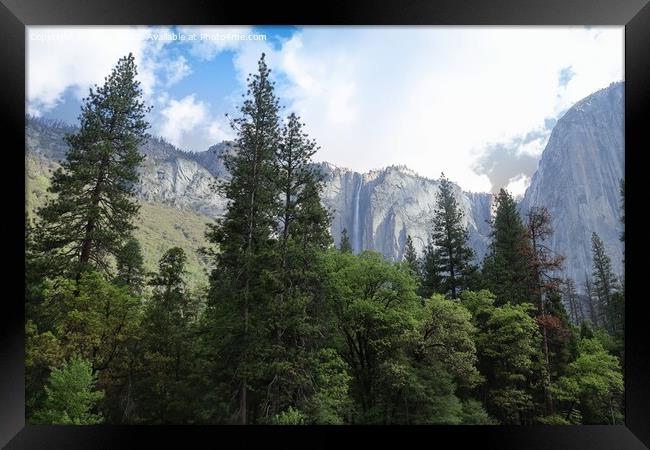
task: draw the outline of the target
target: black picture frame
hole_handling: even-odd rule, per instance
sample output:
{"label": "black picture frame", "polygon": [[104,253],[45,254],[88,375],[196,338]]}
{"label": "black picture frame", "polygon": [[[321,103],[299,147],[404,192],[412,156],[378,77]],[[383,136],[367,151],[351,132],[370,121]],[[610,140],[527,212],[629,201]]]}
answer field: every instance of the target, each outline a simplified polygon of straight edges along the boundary
{"label": "black picture frame", "polygon": [[[0,310],[0,443],[8,449],[29,448],[118,448],[141,444],[148,448],[185,448],[198,446],[200,441],[211,447],[227,447],[232,439],[240,446],[249,444],[251,439],[264,440],[256,445],[288,446],[300,439],[300,446],[330,446],[347,444],[350,438],[366,441],[365,445],[415,445],[440,446],[443,441],[458,447],[509,449],[640,449],[650,447],[650,359],[646,316],[641,311],[646,297],[636,295],[640,279],[630,268],[643,269],[639,213],[643,192],[642,166],[637,159],[650,147],[646,121],[650,111],[650,5],[647,0],[509,0],[439,1],[407,0],[384,2],[335,0],[302,8],[276,2],[257,4],[219,0],[184,2],[165,0],[128,1],[124,0],[0,0],[1,66],[0,71],[1,115],[5,131],[2,140],[4,169],[1,176],[4,208],[2,249],[6,263]],[[625,255],[627,293],[625,363],[625,426],[524,426],[316,427],[294,428],[240,427],[26,426],[24,425],[24,309],[21,276],[24,248],[17,236],[24,231],[24,169],[24,161],[25,81],[25,27],[31,25],[148,25],[296,24],[313,25],[625,25],[625,170],[627,203],[625,233],[627,243]]]}

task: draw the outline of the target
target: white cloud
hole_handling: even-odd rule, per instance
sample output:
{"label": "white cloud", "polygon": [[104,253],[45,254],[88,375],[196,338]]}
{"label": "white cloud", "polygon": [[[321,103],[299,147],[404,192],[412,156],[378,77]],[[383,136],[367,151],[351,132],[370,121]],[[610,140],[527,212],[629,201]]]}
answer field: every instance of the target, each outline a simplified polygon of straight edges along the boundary
{"label": "white cloud", "polygon": [[192,73],[192,69],[185,58],[180,56],[175,59],[168,59],[164,58],[158,61],[156,65],[156,69],[161,69],[164,73],[165,82],[164,83],[165,87],[169,87],[177,83]]}
{"label": "white cloud", "polygon": [[[472,170],[473,163],[483,152],[488,143],[507,142],[543,127],[545,118],[553,117],[583,97],[623,77],[623,28],[517,27],[305,27],[276,51],[271,50],[267,60],[286,80],[277,87],[281,99],[303,117],[309,131],[323,148],[316,157],[358,170],[367,170],[391,164],[405,164],[425,176],[436,177],[442,172],[468,190],[488,191],[492,188],[489,178]],[[260,48],[246,46],[239,49],[234,61],[241,72],[254,71]],[[570,65],[575,75],[566,86],[558,91],[559,71]],[[544,143],[537,140],[519,151],[538,155]]]}
{"label": "white cloud", "polygon": [[195,93],[178,100],[170,98],[161,110],[156,133],[164,138],[177,147],[183,150],[202,151],[219,141],[232,138],[223,123],[213,117],[210,112],[210,104],[196,99]]}
{"label": "white cloud", "polygon": [[166,42],[146,40],[152,30],[163,31],[167,28],[131,27],[54,27],[30,26],[27,30],[27,96],[29,112],[38,115],[57,106],[66,90],[70,88],[79,100],[88,94],[88,89],[95,84],[100,84],[109,73],[119,58],[125,56],[130,52],[134,54],[138,68],[138,78],[147,99],[152,95],[158,83],[158,78],[155,72],[160,68],[159,59]]}
{"label": "white cloud", "polygon": [[207,133],[208,137],[210,140],[210,144],[216,143],[221,141],[234,139],[233,138],[232,132],[229,127],[223,123],[217,120],[213,120],[211,124],[208,126]]}
{"label": "white cloud", "polygon": [[522,198],[524,194],[526,189],[530,183],[530,177],[522,174],[515,177],[511,179],[509,184],[504,188],[509,192],[517,199]]}

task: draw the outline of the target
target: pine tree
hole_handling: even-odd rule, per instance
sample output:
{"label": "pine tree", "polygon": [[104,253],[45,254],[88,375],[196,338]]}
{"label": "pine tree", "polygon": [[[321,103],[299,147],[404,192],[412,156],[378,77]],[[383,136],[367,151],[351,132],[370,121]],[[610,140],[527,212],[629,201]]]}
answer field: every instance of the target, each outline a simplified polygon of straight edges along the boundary
{"label": "pine tree", "polygon": [[117,255],[117,275],[115,281],[117,285],[129,286],[132,293],[136,294],[140,294],[144,283],[144,276],[145,272],[143,258],[139,242],[135,238],[131,238],[123,245],[120,251]]}
{"label": "pine tree", "polygon": [[553,414],[553,402],[550,389],[551,383],[551,359],[549,341],[549,329],[557,329],[560,325],[558,319],[548,311],[551,297],[557,292],[561,281],[554,274],[562,268],[564,257],[553,253],[544,243],[552,236],[551,215],[545,207],[532,207],[527,213],[527,237],[531,245],[523,249],[524,255],[528,263],[527,265],[532,274],[530,287],[536,301],[538,310],[537,320],[542,332],[543,351],[545,367],[544,392],[546,411],[547,416]]}
{"label": "pine tree", "polygon": [[613,296],[618,288],[618,281],[612,270],[610,258],[605,251],[603,242],[595,232],[592,235],[592,246],[593,268],[594,291],[597,299],[602,321],[605,325],[610,333],[615,333],[614,307]]}
{"label": "pine tree", "polygon": [[352,247],[348,234],[346,227],[342,231],[340,241],[339,248],[341,252],[345,252],[352,253]]}
{"label": "pine tree", "polygon": [[419,283],[418,295],[426,299],[430,298],[433,293],[443,293],[443,278],[441,274],[441,267],[439,251],[434,245],[431,239],[429,239],[425,248],[420,262],[421,270],[420,285]]}
{"label": "pine tree", "polygon": [[439,189],[434,216],[432,237],[433,243],[438,249],[439,259],[445,292],[454,298],[465,288],[469,287],[472,273],[476,268],[472,265],[473,251],[468,244],[468,231],[463,225],[463,211],[459,208],[453,193],[453,187],[450,181],[441,173]]}
{"label": "pine tree", "polygon": [[38,211],[40,219],[37,231],[38,247],[45,257],[49,271],[48,275],[57,274],[73,275],[78,279],[81,272],[94,266],[107,274],[110,270],[109,256],[116,256],[134,228],[132,221],[140,208],[133,198],[135,186],[138,180],[137,168],[144,158],[137,149],[147,137],[145,132],[149,125],[144,117],[150,110],[141,100],[142,90],[136,78],[137,71],[133,54],[121,58],[102,86],[91,89],[82,106],[79,132],[65,136],[69,148],[66,160],[53,176],[50,192],[57,195]]}
{"label": "pine tree", "polygon": [[310,379],[310,362],[313,351],[314,329],[310,312],[314,298],[318,291],[319,276],[316,272],[316,256],[330,245],[329,226],[329,215],[320,203],[323,176],[311,160],[318,148],[303,130],[299,117],[291,113],[281,132],[281,138],[276,152],[277,182],[282,200],[278,215],[278,262],[276,294],[269,305],[268,328],[273,331],[269,339],[275,344],[271,351],[269,365],[268,397],[263,408],[267,420],[303,403],[308,393],[306,388]]}
{"label": "pine tree", "polygon": [[198,399],[194,398],[190,378],[193,361],[193,325],[198,315],[197,304],[187,290],[185,280],[187,258],[183,249],[175,247],[166,251],[160,259],[158,272],[152,275],[149,283],[153,288],[153,296],[145,306],[143,325],[143,335],[141,344],[142,364],[141,373],[136,383],[136,416],[148,423],[187,423],[193,416],[195,403]]}
{"label": "pine tree", "polygon": [[276,175],[275,154],[280,140],[278,102],[273,91],[273,84],[269,78],[270,72],[263,53],[258,63],[258,73],[249,77],[247,96],[240,110],[240,116],[231,122],[237,137],[234,143],[235,151],[223,157],[224,164],[232,178],[220,187],[221,192],[228,201],[225,215],[209,228],[207,239],[218,247],[211,276],[210,304],[212,308],[213,330],[219,330],[222,324],[228,335],[216,334],[215,338],[229,362],[229,368],[224,370],[223,376],[230,379],[236,389],[239,405],[237,410],[239,423],[246,424],[249,420],[249,387],[253,382],[256,362],[253,352],[258,342],[257,335],[262,332],[260,323],[272,294],[272,287],[265,273],[274,266],[274,246],[272,238],[277,229],[276,222],[280,196]]}
{"label": "pine tree", "polygon": [[501,189],[496,200],[496,215],[492,223],[491,242],[489,252],[483,263],[483,271],[486,287],[496,296],[498,305],[507,302],[518,304],[531,301],[529,288],[531,275],[525,260],[526,248],[529,244],[527,240],[526,229],[519,215],[516,202],[506,190]]}
{"label": "pine tree", "polygon": [[414,247],[412,239],[409,234],[406,241],[404,250],[403,259],[408,265],[414,275],[419,276],[420,271],[419,267],[417,254]]}

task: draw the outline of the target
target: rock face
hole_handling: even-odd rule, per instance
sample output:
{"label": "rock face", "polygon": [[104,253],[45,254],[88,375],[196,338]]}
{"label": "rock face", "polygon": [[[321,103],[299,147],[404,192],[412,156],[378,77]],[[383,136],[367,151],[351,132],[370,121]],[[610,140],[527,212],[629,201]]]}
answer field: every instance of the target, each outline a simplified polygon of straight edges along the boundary
{"label": "rock face", "polygon": [[[355,252],[367,249],[377,250],[389,258],[398,260],[402,258],[407,237],[411,234],[416,252],[421,253],[428,240],[439,185],[438,181],[420,177],[414,172],[402,166],[393,166],[380,170],[362,174],[325,163],[321,165],[326,176],[326,186],[323,195],[323,204],[333,212],[332,231],[335,243],[339,243],[342,230],[346,228]],[[471,247],[475,250],[477,261],[484,255],[488,242],[490,210],[492,198],[490,194],[465,193],[459,187],[454,185],[455,197],[464,213],[464,221],[469,230]]]}
{"label": "rock face", "polygon": [[622,274],[623,244],[618,240],[622,229],[619,184],[624,175],[624,85],[620,81],[577,102],[555,125],[536,171],[520,205],[520,211],[524,214],[532,206],[545,206],[551,214],[554,233],[549,245],[552,250],[566,256],[564,275],[572,278],[581,286],[586,273],[591,273],[592,262],[591,249],[591,233],[596,232],[602,239],[616,274]]}
{"label": "rock face", "polygon": [[183,152],[164,142],[151,139],[143,146],[142,151],[147,156],[140,172],[141,180],[138,190],[138,194],[142,199],[193,210],[211,217],[217,217],[225,210],[226,202],[222,197],[215,195],[212,186],[216,179],[224,178],[226,172],[219,157],[221,153],[225,149],[225,145],[212,146],[208,151],[199,153],[189,153]]}

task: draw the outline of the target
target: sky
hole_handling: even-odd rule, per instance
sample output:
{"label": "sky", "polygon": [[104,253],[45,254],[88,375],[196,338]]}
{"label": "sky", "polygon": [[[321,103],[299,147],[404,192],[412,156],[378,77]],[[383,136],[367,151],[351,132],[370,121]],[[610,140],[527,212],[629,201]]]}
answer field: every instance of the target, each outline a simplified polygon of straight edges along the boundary
{"label": "sky", "polygon": [[504,186],[518,197],[527,187],[555,123],[572,104],[613,82],[624,80],[624,27],[441,27],[437,26],[387,27],[289,27],[281,26],[195,27],[53,27],[29,26],[27,32],[26,109],[32,115],[76,124],[81,102],[93,85],[100,84],[120,57],[133,52],[146,103],[154,107],[149,115],[150,133],[162,137],[184,151],[200,151],[234,136],[225,113],[235,117],[246,89],[246,76],[255,71],[260,54],[264,51],[285,116],[294,111],[306,123],[305,129],[321,146],[314,159],[363,172],[392,165],[404,165],[428,178],[438,178],[441,172],[469,192],[495,192]]}

